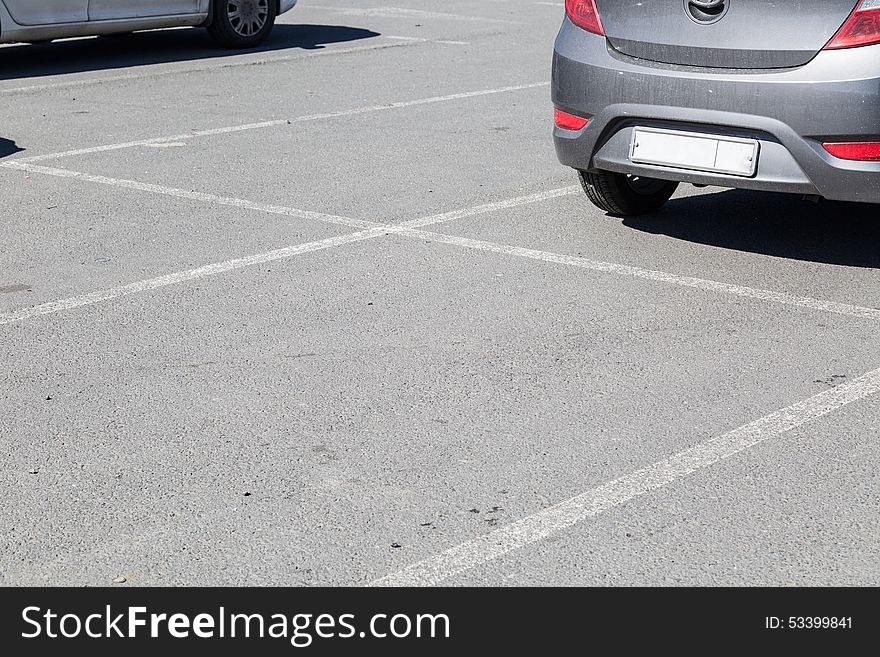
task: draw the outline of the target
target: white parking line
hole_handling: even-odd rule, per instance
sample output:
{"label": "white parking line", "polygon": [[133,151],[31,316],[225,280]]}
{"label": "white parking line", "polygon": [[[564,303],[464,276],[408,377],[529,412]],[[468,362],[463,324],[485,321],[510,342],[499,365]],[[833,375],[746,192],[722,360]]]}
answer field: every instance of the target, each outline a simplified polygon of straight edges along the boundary
{"label": "white parking line", "polygon": [[309,211],[283,206],[251,202],[243,199],[234,198],[129,180],[89,174],[71,170],[50,167],[15,161],[4,163],[3,167],[62,178],[78,180],[98,184],[129,189],[172,197],[281,215],[362,229],[376,228],[380,224],[334,215]]}
{"label": "white parking line", "polygon": [[72,88],[119,81],[138,80],[171,75],[198,73],[247,66],[253,66],[298,60],[319,56],[348,54],[393,48],[405,47],[414,44],[405,42],[385,43],[347,48],[328,49],[320,51],[256,59],[238,59],[232,62],[222,63],[212,66],[197,66],[154,69],[147,72],[140,72],[98,77],[91,77],[40,84],[8,88],[0,88],[0,94],[16,94],[49,90]]}
{"label": "white parking line", "polygon": [[[422,42],[428,41],[428,39],[418,37],[400,36],[387,36],[388,39],[405,41]],[[469,42],[456,40],[434,39],[434,43],[450,45],[469,45]]]}
{"label": "white parking line", "polygon": [[304,116],[293,120],[297,122],[340,117],[376,112],[385,110],[398,109],[451,101],[539,88],[549,86],[550,82],[539,82],[520,85],[516,85],[492,89],[458,93],[413,100],[409,101],[402,101],[359,108]]}
{"label": "white parking line", "polygon": [[396,40],[392,43],[383,42],[369,45],[344,48],[329,48],[273,57],[253,58],[240,58],[211,66],[199,66],[156,68],[138,72],[96,77],[85,77],[72,80],[5,88],[0,88],[0,95],[19,94],[57,89],[75,88],[121,81],[140,80],[166,76],[209,72],[241,67],[266,65],[321,57],[342,55],[404,47],[427,43],[439,43],[447,45],[463,45],[446,40],[420,39],[414,40]]}
{"label": "white parking line", "polygon": [[684,276],[662,271],[645,269],[633,266],[592,260],[586,258],[507,245],[461,237],[414,230],[409,230],[402,233],[437,243],[443,243],[478,250],[566,265],[602,272],[639,278],[685,287],[749,298],[825,312],[880,321],[880,309],[854,305],[721,282],[713,280]]}
{"label": "white parking line", "polygon": [[226,134],[269,128],[289,124],[350,116],[453,101],[545,87],[549,86],[549,81],[524,84],[428,97],[407,101],[401,101],[323,113],[299,116],[291,119],[274,120],[194,131],[187,133],[70,150],[19,158],[4,163],[0,166],[13,166],[17,163],[30,163],[145,146],[149,146],[166,142],[177,142],[197,137]]}
{"label": "white parking line", "polygon": [[430,20],[448,20],[484,23],[496,23],[514,25],[521,25],[523,22],[491,17],[481,17],[451,13],[392,7],[359,8],[316,5],[310,3],[307,8],[325,11],[329,11],[346,15],[369,17],[375,16],[382,17],[416,18]]}
{"label": "white parking line", "polygon": [[748,449],[880,392],[880,368],[856,379],[774,412],[750,423],[649,466],[585,492],[513,523],[409,566],[396,573],[375,580],[369,586],[433,586],[475,567],[537,542],[576,524],[722,461]]}
{"label": "white parking line", "polygon": [[2,163],[0,166],[7,166],[15,168],[18,163],[29,163],[102,152],[106,152],[144,146],[152,146],[169,142],[178,142],[202,136],[216,135],[268,128],[288,124],[288,119],[245,124],[212,129],[193,131],[189,133],[138,140],[107,145],[96,146],[20,158]]}
{"label": "white parking line", "polygon": [[42,166],[19,160],[2,163],[0,167],[112,186],[191,200],[346,226],[366,230],[377,229],[427,241],[452,245],[475,250],[560,264],[600,272],[644,279],[656,282],[730,295],[835,314],[880,321],[880,309],[872,308],[705,279],[627,265],[598,261],[580,257],[419,230],[423,227],[524,205],[523,199],[530,203],[579,192],[580,187],[573,186],[532,195],[407,221],[399,224],[386,224],[288,207],[122,179],[84,173],[71,170]]}
{"label": "white parking line", "polygon": [[[128,284],[0,314],[0,325],[12,324],[34,317],[91,305],[139,293],[216,275],[234,270],[274,261],[288,259],[294,256],[375,238],[404,229],[411,225],[425,226],[496,211],[500,209],[536,203],[572,193],[576,188],[571,187],[546,191],[496,202],[488,203],[453,212],[448,212],[414,220],[398,225],[386,225],[381,223],[349,221],[371,226],[363,231],[292,246],[246,257],[233,259],[167,275],[146,279]],[[131,183],[139,186],[131,188],[154,193],[164,194],[168,190],[170,196],[181,196],[179,190],[125,181],[88,176],[84,179],[103,184]],[[338,223],[339,217],[275,206],[264,206],[278,209],[278,214]],[[29,170],[50,175],[62,172],[62,177],[69,177],[70,172],[31,165],[22,165]],[[260,205],[233,199],[222,199],[238,207],[263,210]],[[206,200],[211,195],[201,195],[194,200]]]}
{"label": "white parking line", "polygon": [[95,304],[126,296],[220,274],[234,270],[293,257],[299,255],[376,237],[385,234],[385,229],[373,229],[288,247],[251,256],[211,264],[197,268],[135,282],[128,284],[38,305],[16,311],[0,314],[0,325],[15,323],[37,316],[51,314],[66,310]]}

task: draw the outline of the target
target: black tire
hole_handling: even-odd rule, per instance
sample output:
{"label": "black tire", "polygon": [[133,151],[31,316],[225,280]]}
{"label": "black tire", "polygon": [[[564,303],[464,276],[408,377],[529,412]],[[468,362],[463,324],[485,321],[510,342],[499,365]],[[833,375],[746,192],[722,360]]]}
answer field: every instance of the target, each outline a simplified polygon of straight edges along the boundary
{"label": "black tire", "polygon": [[646,214],[656,211],[666,203],[680,184],[675,182],[604,171],[592,172],[578,171],[583,188],[592,203],[607,213],[622,216],[633,216]]}
{"label": "black tire", "polygon": [[212,21],[208,29],[211,36],[222,45],[229,48],[251,48],[262,44],[272,31],[277,11],[277,0],[213,0],[213,8]]}

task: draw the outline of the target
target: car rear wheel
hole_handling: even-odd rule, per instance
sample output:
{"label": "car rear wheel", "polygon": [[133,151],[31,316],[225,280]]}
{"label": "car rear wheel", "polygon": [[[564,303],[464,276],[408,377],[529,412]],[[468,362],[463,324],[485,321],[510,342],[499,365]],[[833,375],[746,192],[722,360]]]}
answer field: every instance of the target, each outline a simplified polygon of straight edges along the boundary
{"label": "car rear wheel", "polygon": [[651,178],[605,171],[591,172],[579,171],[579,176],[583,187],[590,201],[605,212],[621,216],[632,216],[646,214],[656,211],[666,203],[678,187],[679,183]]}
{"label": "car rear wheel", "polygon": [[272,30],[276,16],[277,5],[275,0],[214,0],[213,19],[208,29],[212,37],[224,46],[232,48],[248,48],[258,46],[267,38]]}

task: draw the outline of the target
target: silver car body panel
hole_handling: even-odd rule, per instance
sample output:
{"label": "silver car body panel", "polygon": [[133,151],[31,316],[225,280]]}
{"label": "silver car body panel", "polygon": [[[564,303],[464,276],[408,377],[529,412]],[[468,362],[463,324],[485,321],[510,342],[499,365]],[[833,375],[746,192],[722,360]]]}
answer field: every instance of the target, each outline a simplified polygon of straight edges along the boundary
{"label": "silver car body panel", "polygon": [[[782,69],[734,69],[690,67],[635,58],[618,52],[605,37],[587,33],[566,19],[556,41],[553,64],[552,95],[556,108],[592,119],[582,131],[554,130],[555,147],[561,163],[582,170],[604,170],[670,180],[728,187],[817,195],[830,199],[880,203],[880,162],[862,162],[837,159],[822,148],[822,142],[855,141],[880,141],[880,45],[819,52],[807,65]],[[759,140],[760,152],[756,174],[750,178],[636,163],[629,158],[633,129],[638,126],[714,134]]]}
{"label": "silver car body panel", "polygon": [[[210,0],[91,0],[91,9],[87,0],[0,0],[0,43],[29,42],[151,29],[204,25],[210,17]],[[279,15],[292,9],[297,4],[297,0],[279,0]]]}
{"label": "silver car body panel", "polygon": [[2,0],[10,17],[16,24],[23,26],[47,25],[80,22],[87,21],[89,0],[47,0],[43,2],[32,0]]}
{"label": "silver car body panel", "polygon": [[117,0],[89,0],[88,7],[88,17],[90,21],[129,19],[148,17],[203,14],[207,13],[207,0],[128,0],[124,2]]}
{"label": "silver car body panel", "polygon": [[608,40],[615,49],[633,57],[681,65],[702,66],[711,61],[713,66],[732,68],[780,68],[804,65],[827,43],[853,10],[856,0],[788,0],[784,2],[763,0],[729,0],[713,3],[721,8],[716,19],[702,23],[688,15],[688,9],[700,13],[696,2],[685,3],[681,0],[596,0]]}

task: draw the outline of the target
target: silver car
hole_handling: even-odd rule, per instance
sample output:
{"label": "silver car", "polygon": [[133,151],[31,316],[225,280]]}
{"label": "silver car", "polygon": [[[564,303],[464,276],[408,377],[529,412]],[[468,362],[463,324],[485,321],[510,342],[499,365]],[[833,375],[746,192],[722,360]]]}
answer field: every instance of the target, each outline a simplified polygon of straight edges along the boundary
{"label": "silver car", "polygon": [[236,48],[256,47],[266,39],[272,30],[276,16],[292,9],[298,0],[0,0],[0,43],[21,42],[44,42],[61,38],[122,33],[138,30],[186,26],[205,26],[214,38],[224,46]]}
{"label": "silver car", "polygon": [[680,182],[792,193],[835,200],[880,203],[880,0],[598,0],[566,0],[566,18],[555,44],[552,90],[556,112],[555,143],[560,162],[577,169],[590,200],[607,212],[620,215],[648,213],[665,204]]}

